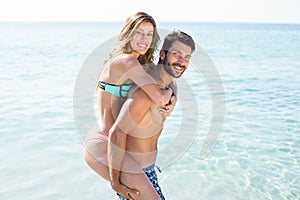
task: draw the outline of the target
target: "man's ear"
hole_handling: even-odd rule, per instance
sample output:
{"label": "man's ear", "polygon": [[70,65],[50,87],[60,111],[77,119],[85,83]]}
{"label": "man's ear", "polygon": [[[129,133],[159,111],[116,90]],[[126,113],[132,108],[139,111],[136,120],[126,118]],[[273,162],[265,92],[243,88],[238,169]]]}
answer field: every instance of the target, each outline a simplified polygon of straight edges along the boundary
{"label": "man's ear", "polygon": [[165,59],[165,51],[164,50],[160,50],[160,59],[163,60]]}

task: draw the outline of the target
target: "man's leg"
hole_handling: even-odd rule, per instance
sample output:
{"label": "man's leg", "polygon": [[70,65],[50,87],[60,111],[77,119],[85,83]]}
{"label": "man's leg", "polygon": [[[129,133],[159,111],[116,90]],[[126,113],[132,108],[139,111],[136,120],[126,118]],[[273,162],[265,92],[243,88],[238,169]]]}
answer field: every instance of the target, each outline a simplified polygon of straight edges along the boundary
{"label": "man's leg", "polygon": [[[158,183],[157,175],[155,170],[155,166],[154,164],[148,167],[143,169],[144,173],[147,177],[150,182],[155,190],[156,190],[157,194],[159,195],[161,200],[165,200],[165,198],[162,192],[161,188]],[[126,199],[120,195],[118,194],[120,200],[129,200],[127,199]],[[138,197],[137,199],[139,199]]]}
{"label": "man's leg", "polygon": [[155,170],[155,166],[154,164],[148,167],[143,169],[144,173],[145,173],[149,180],[152,184],[154,188],[157,192],[161,198],[163,200],[165,200],[165,198],[162,192],[161,188],[158,183],[157,175]]}

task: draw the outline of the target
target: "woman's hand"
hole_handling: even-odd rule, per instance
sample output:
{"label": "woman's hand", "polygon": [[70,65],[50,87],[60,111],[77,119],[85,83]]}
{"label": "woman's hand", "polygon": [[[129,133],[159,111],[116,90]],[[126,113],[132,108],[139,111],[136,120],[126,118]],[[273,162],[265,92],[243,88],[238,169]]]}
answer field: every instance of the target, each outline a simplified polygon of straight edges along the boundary
{"label": "woman's hand", "polygon": [[126,199],[132,199],[134,200],[133,196],[139,195],[139,191],[138,191],[134,189],[132,189],[126,186],[121,183],[114,183],[113,185],[112,183],[112,188],[119,194]]}

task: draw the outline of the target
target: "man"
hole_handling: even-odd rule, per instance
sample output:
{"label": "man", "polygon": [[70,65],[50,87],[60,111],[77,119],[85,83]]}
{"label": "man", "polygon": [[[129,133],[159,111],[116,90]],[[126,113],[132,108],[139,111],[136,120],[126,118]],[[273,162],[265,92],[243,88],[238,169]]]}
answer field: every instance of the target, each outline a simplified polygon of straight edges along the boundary
{"label": "man", "polygon": [[[124,200],[124,197],[134,199],[140,199],[139,195],[135,192],[129,192],[125,190],[122,183],[121,168],[123,173],[145,173],[147,177],[159,195],[161,199],[165,199],[162,193],[160,186],[158,185],[156,173],[154,168],[157,152],[157,142],[162,130],[165,117],[159,113],[159,110],[148,96],[140,88],[136,88],[130,91],[130,95],[125,102],[115,122],[110,131],[108,146],[108,153],[109,175],[113,189],[120,193],[119,198]],[[185,33],[180,31],[169,33],[165,38],[160,55],[158,66],[148,72],[158,81],[162,82],[167,86],[173,82],[173,78],[179,78],[187,68],[193,51],[195,50],[195,45],[193,39]],[[125,155],[128,155],[136,161],[137,166],[123,162]],[[133,189],[132,186],[127,184],[126,187]],[[173,90],[176,94],[176,85]],[[143,171],[140,170],[142,167]]]}

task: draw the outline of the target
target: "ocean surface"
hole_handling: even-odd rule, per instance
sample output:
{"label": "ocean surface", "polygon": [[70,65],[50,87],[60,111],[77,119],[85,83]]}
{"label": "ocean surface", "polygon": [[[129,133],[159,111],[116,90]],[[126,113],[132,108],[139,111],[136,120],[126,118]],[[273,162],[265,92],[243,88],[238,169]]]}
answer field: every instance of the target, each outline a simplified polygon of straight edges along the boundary
{"label": "ocean surface", "polygon": [[[198,23],[157,23],[161,29],[171,30],[180,29],[190,34],[205,53],[204,57],[210,59],[207,67],[215,70],[212,78],[199,68],[203,60],[194,57],[188,70],[178,81],[179,89],[178,105],[166,122],[165,128],[159,142],[161,168],[163,173],[158,173],[159,181],[167,200],[198,200],[202,199],[223,200],[264,200],[268,199],[285,200],[300,200],[300,25],[276,24],[220,24]],[[80,130],[74,116],[74,93],[82,67],[93,51],[119,33],[123,23],[69,22],[0,22],[0,29],[0,179],[0,200],[109,200],[117,198],[108,183],[95,174],[84,161],[82,155],[82,139],[85,133]],[[210,144],[211,149],[203,156],[199,156],[208,135],[216,136]],[[163,163],[169,150],[179,153]],[[218,91],[211,91],[213,82],[219,80]],[[211,125],[216,122],[220,129],[210,129]],[[98,77],[98,71],[91,75],[91,81]],[[96,117],[96,112],[87,114]],[[214,112],[220,115],[214,119]]]}

